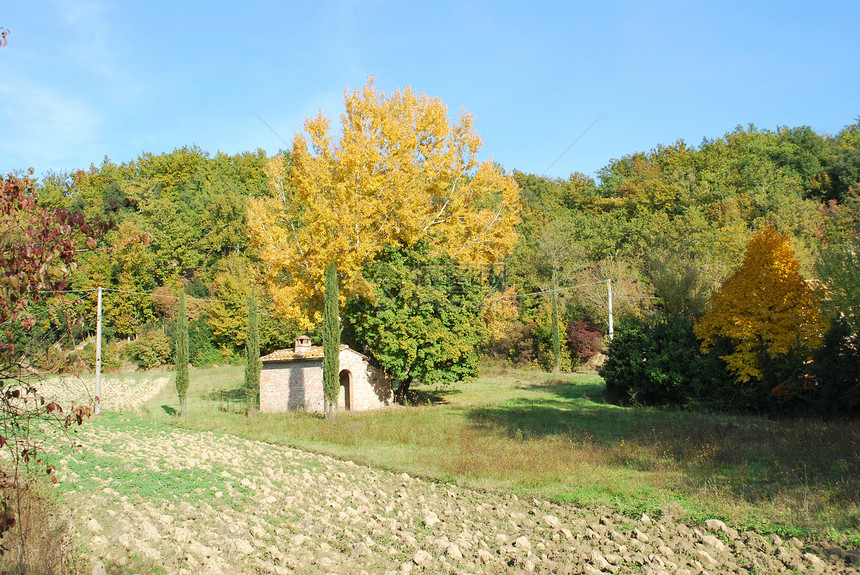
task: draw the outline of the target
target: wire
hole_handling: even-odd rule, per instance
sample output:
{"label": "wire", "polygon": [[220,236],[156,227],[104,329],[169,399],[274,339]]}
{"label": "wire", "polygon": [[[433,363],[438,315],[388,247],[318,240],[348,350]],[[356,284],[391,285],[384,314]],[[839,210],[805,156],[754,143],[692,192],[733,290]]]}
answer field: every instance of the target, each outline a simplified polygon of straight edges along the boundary
{"label": "wire", "polygon": [[288,148],[290,147],[288,143],[261,117],[256,111],[252,110],[252,111],[264,125],[269,128],[272,132],[274,134],[282,141],[284,145]]}
{"label": "wire", "polygon": [[[103,291],[147,296],[171,299],[179,299],[179,296],[138,292],[109,288],[103,288]],[[197,301],[227,303],[232,303],[226,300],[202,298],[187,297],[186,300]]]}
{"label": "wire", "polygon": [[509,296],[500,295],[497,299],[505,299],[514,298],[532,295],[539,295],[556,292],[566,291],[570,290],[594,285],[605,284],[607,280],[601,280],[603,281],[598,281],[584,284],[541,291],[522,294],[517,294]]}
{"label": "wire", "polygon": [[[71,305],[78,303],[79,299],[75,299],[45,310],[29,317],[32,319],[38,319]],[[16,318],[14,319],[9,319],[1,323],[0,325],[12,324],[22,320],[22,318]],[[48,291],[41,291],[38,293],[55,293]],[[69,291],[64,292],[55,292],[58,293],[74,293]]]}
{"label": "wire", "polygon": [[[155,297],[173,299],[179,299],[179,296],[164,294],[159,294],[139,292],[109,288],[102,288],[102,291],[107,292],[112,292]],[[44,290],[38,293],[84,293],[91,294],[97,292],[98,288],[91,288],[93,289],[77,290]],[[226,300],[203,298],[187,297],[186,300],[197,301],[227,303],[232,303]]]}
{"label": "wire", "polygon": [[563,151],[544,171],[541,175],[542,177],[546,175],[547,171],[553,167],[576,143],[605,115],[609,108],[607,108]]}

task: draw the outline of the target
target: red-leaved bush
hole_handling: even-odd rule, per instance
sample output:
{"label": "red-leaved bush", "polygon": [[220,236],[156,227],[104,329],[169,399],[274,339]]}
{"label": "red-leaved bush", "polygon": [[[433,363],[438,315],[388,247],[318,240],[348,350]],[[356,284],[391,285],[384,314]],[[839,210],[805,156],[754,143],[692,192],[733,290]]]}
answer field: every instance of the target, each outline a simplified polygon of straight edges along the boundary
{"label": "red-leaved bush", "polygon": [[566,342],[572,357],[576,359],[581,363],[585,363],[590,358],[601,349],[603,334],[601,329],[592,322],[587,320],[578,320],[569,323],[566,329]]}

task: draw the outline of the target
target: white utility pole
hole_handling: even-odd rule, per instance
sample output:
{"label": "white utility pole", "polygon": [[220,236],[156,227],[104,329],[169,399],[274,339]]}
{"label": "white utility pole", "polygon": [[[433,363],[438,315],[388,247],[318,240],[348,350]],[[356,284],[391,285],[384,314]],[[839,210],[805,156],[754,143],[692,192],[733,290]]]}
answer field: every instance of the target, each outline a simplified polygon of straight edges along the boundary
{"label": "white utility pole", "polygon": [[102,351],[102,287],[99,286],[97,300],[97,327],[95,382],[95,396],[93,410],[94,414],[99,414],[101,410],[100,404],[101,400],[101,373]]}
{"label": "white utility pole", "polygon": [[614,336],[613,317],[613,305],[612,300],[611,279],[606,279],[607,284],[608,298],[608,328],[609,338],[612,342]]}

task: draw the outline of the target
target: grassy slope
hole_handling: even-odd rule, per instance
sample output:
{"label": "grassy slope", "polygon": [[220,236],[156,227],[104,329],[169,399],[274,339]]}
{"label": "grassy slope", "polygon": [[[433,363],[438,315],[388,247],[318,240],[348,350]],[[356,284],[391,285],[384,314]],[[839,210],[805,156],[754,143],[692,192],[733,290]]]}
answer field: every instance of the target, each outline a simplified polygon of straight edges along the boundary
{"label": "grassy slope", "polygon": [[186,419],[180,422],[174,414],[178,404],[172,385],[147,404],[146,413],[153,419],[195,429],[220,431],[273,443],[296,446],[372,465],[481,488],[504,489],[592,506],[608,505],[630,513],[645,512],[657,516],[666,509],[698,519],[718,516],[742,528],[860,542],[860,421],[769,420],[761,418],[616,407],[602,402],[603,382],[595,375],[566,375],[559,378],[541,372],[488,367],[479,380],[449,388],[418,388],[423,405],[372,412],[340,414],[333,423],[311,414],[260,414],[250,423],[244,415],[241,368],[193,371]]}

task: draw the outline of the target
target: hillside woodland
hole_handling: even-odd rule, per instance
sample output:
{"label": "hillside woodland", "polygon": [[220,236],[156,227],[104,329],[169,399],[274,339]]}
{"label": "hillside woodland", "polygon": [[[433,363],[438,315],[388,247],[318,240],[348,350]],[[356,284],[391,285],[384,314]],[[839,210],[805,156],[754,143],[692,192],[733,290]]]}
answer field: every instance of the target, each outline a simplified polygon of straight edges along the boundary
{"label": "hillside woodland", "polygon": [[[340,264],[342,316],[345,342],[377,359],[402,379],[443,383],[475,376],[480,354],[513,364],[565,371],[601,364],[609,399],[621,403],[687,406],[746,411],[852,414],[860,413],[860,254],[860,120],[834,135],[822,135],[805,126],[768,130],[744,126],[693,147],[682,140],[612,160],[592,178],[578,173],[560,180],[479,163],[472,157],[481,145],[467,115],[450,132],[467,135],[462,142],[429,138],[412,144],[427,152],[419,168],[403,177],[404,186],[443,164],[428,142],[443,142],[457,153],[445,157],[446,182],[427,181],[426,186],[462,186],[470,189],[468,201],[431,193],[421,211],[404,206],[373,225],[387,235],[370,251]],[[43,209],[79,212],[87,222],[101,222],[104,234],[74,233],[82,246],[65,290],[32,301],[24,313],[30,331],[15,327],[14,348],[32,370],[51,371],[93,369],[97,287],[104,288],[104,366],[112,370],[133,364],[145,370],[172,363],[180,291],[187,294],[188,355],[195,367],[240,362],[245,344],[250,290],[260,290],[260,352],[288,347],[301,331],[319,340],[321,299],[313,294],[323,275],[301,275],[315,256],[297,251],[290,263],[273,261],[264,232],[276,224],[296,237],[326,223],[319,220],[333,198],[309,197],[307,179],[326,174],[332,190],[368,189],[375,192],[342,200],[355,226],[386,208],[366,204],[374,194],[398,194],[398,189],[372,188],[376,172],[342,174],[345,155],[357,140],[319,151],[329,124],[315,118],[306,125],[312,146],[303,141],[270,158],[261,150],[232,155],[184,147],[162,155],[145,154],[123,163],[112,161],[31,181],[29,191]],[[407,213],[430,213],[442,200],[454,220],[478,230],[492,213],[507,222],[490,247],[466,257],[440,246],[476,246],[486,238],[458,236],[460,228],[424,225],[407,219]],[[395,174],[394,147],[383,137],[365,144],[383,151],[369,164]],[[385,112],[365,109],[357,92],[353,111],[366,119]],[[614,338],[609,342],[608,279],[611,286]],[[434,103],[418,98],[416,105],[431,119]],[[304,287],[291,295],[275,289],[276,285]],[[344,244],[343,253],[357,251],[357,244]],[[393,96],[417,98],[407,91]]]}

